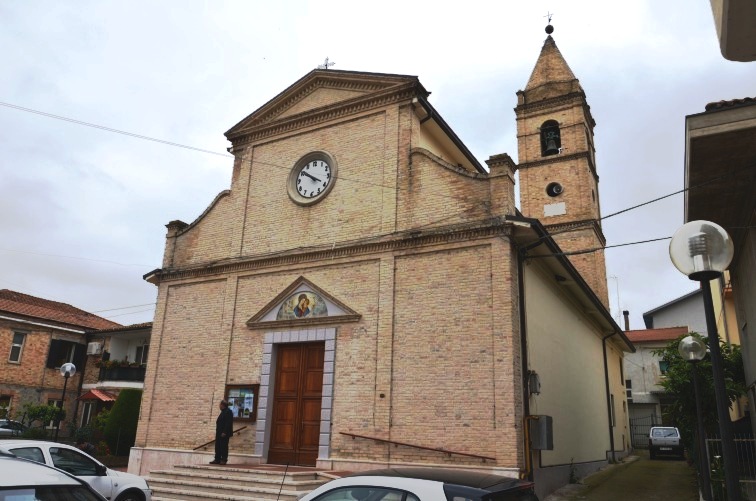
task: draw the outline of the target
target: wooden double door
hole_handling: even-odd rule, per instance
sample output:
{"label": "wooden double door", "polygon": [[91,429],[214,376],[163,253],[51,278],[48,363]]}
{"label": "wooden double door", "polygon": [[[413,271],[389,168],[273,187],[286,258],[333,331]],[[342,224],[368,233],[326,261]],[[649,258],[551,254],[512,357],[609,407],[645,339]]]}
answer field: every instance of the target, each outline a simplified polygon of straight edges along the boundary
{"label": "wooden double door", "polygon": [[276,363],[273,396],[273,408],[268,463],[307,466],[315,466],[318,455],[319,440],[324,356],[324,342],[312,343],[282,344],[277,345]]}

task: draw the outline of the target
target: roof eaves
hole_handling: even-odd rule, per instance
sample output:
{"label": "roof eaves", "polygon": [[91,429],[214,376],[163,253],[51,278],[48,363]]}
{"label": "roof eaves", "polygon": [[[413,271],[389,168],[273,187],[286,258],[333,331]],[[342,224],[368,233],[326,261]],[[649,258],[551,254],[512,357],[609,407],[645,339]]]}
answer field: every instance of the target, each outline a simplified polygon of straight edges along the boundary
{"label": "roof eaves", "polygon": [[551,253],[551,257],[559,262],[561,266],[565,269],[608,324],[609,324],[614,333],[618,334],[630,351],[634,353],[636,350],[633,344],[624,333],[622,329],[613,318],[610,313],[591,288],[586,282],[571,262],[538,219],[525,217],[518,213],[517,216],[507,215],[505,220],[512,221],[518,221],[528,223],[538,236],[540,240],[546,245]]}

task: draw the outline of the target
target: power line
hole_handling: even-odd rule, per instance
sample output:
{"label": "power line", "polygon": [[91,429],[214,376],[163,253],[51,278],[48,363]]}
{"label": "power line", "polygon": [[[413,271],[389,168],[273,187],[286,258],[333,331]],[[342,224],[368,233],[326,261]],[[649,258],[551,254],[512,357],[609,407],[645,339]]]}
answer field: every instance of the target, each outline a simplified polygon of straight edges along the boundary
{"label": "power line", "polygon": [[0,105],[14,109],[40,115],[59,120],[120,134],[141,139],[160,143],[168,145],[226,157],[234,157],[226,153],[222,153],[173,142],[130,132],[112,128],[71,118],[59,115],[49,113],[4,102],[0,102]]}
{"label": "power line", "polygon": [[154,302],[150,303],[137,305],[122,307],[108,309],[93,311],[89,313],[98,313],[112,311],[141,307],[146,306],[151,306],[157,304]]}
{"label": "power line", "polygon": [[[163,144],[231,158],[236,158],[226,153],[222,153],[146,136],[49,113],[0,101],[0,105],[14,109],[73,123]],[[599,221],[651,204],[692,189],[698,188],[727,176],[735,174],[740,171],[736,171],[711,178],[701,183],[607,215],[599,218]],[[104,260],[61,255],[40,253],[10,249],[0,249],[10,252],[16,252],[108,263],[124,266],[150,266],[146,265],[126,264]],[[595,252],[604,249],[652,242],[672,238],[670,237],[647,240],[566,253],[561,253],[556,255],[571,255]],[[348,177],[338,176],[341,180],[388,189],[398,192],[402,190],[409,191],[409,189],[372,182],[361,179],[352,179]],[[249,165],[255,164],[264,165],[289,171],[291,167],[264,161],[249,159]],[[577,224],[549,233],[548,237],[594,223],[586,222]],[[423,196],[442,197],[459,201],[468,202],[468,198],[432,193],[427,193]],[[429,223],[420,227],[428,226],[475,209],[477,207],[472,207],[460,213]],[[376,237],[386,236],[391,233],[387,233]]]}
{"label": "power line", "polygon": [[133,312],[123,313],[115,315],[109,315],[104,318],[106,318],[110,319],[111,318],[115,318],[117,317],[130,315],[154,311],[154,310],[155,309],[151,308],[149,309],[141,310]]}
{"label": "power line", "polygon": [[128,267],[148,267],[151,265],[139,264],[131,264],[123,263],[107,260],[98,259],[81,257],[38,252],[34,251],[26,251],[4,248],[0,248],[0,251],[11,252],[23,254],[27,254],[72,259],[94,262],[98,262]]}

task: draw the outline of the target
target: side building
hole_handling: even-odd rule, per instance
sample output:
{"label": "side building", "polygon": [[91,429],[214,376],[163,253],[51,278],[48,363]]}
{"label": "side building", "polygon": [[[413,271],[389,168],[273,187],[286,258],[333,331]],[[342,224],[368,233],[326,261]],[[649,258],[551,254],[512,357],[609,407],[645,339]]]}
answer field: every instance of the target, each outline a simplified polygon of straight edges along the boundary
{"label": "side building", "polygon": [[68,391],[64,407],[68,418],[60,424],[60,431],[63,435],[73,421],[78,403],[76,397],[82,381],[82,370],[86,364],[87,332],[118,327],[118,324],[69,305],[3,289],[0,293],[0,350],[7,354],[6,362],[0,366],[0,412],[17,420],[22,417],[24,404],[54,404],[60,407],[65,378],[60,375],[59,368],[65,363],[74,363],[79,370],[69,380],[67,386]]}

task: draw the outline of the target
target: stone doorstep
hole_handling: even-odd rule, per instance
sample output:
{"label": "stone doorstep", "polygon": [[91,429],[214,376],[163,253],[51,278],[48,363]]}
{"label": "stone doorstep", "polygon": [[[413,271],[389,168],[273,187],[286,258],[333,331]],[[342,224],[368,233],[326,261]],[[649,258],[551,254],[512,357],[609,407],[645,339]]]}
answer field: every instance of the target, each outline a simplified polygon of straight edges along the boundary
{"label": "stone doorstep", "polygon": [[201,499],[205,498],[232,499],[238,498],[247,500],[252,499],[258,500],[283,499],[295,499],[306,491],[292,491],[285,488],[281,490],[274,488],[264,488],[260,487],[212,483],[213,482],[197,482],[182,480],[159,479],[161,480],[150,480],[150,487],[157,496],[162,496],[180,493]]}
{"label": "stone doorstep", "polygon": [[[220,484],[238,486],[242,484],[256,485],[262,488],[281,488],[282,478],[267,478],[250,475],[239,475],[234,471],[185,471],[177,470],[163,470],[151,472],[147,480],[152,483],[157,483],[168,480],[173,481],[201,482],[206,481]],[[282,484],[289,490],[299,491],[306,490],[312,490],[328,481],[328,478],[320,479],[310,474],[310,478],[304,478],[297,480],[288,479]]]}
{"label": "stone doorstep", "polygon": [[[259,468],[251,465],[227,465],[223,466],[203,465],[177,465],[171,470],[154,470],[147,478],[154,493],[153,500],[158,501],[162,499],[205,500],[221,499],[235,501],[267,501],[273,499],[294,500],[299,496],[314,489],[330,480],[339,476],[339,472],[297,467],[288,469],[276,466]],[[283,475],[286,470],[285,481]]]}

